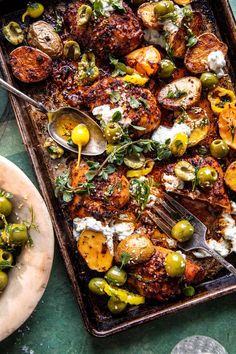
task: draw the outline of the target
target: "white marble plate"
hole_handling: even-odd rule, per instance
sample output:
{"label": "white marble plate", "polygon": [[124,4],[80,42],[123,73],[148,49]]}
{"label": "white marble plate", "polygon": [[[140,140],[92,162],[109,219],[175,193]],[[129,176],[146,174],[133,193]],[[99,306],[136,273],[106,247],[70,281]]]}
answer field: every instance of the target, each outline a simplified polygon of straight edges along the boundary
{"label": "white marble plate", "polygon": [[[29,207],[32,207],[35,215],[35,221],[38,226],[39,231],[31,229],[30,234],[34,243],[33,247],[26,247],[17,259],[17,266],[11,269],[9,273],[9,284],[0,296],[0,316],[1,320],[0,333],[0,341],[7,337],[19,327],[32,313],[44,292],[48,281],[52,265],[54,250],[54,237],[52,225],[48,211],[44,202],[41,196],[33,184],[25,174],[15,165],[4,157],[0,156],[0,188],[13,193],[14,195],[13,201],[14,209],[12,218],[14,222],[19,222],[17,218],[30,220]],[[19,207],[23,202],[23,207]]]}

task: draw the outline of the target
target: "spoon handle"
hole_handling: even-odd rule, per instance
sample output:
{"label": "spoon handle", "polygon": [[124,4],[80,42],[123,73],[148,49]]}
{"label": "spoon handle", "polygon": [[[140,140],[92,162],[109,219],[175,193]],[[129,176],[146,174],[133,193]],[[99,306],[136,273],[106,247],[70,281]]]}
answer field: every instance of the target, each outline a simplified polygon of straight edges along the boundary
{"label": "spoon handle", "polygon": [[40,111],[43,113],[47,114],[48,113],[47,109],[43,106],[43,104],[36,101],[31,98],[8,83],[1,78],[0,79],[0,86],[1,86],[10,92],[14,94],[19,97],[28,102],[35,107]]}

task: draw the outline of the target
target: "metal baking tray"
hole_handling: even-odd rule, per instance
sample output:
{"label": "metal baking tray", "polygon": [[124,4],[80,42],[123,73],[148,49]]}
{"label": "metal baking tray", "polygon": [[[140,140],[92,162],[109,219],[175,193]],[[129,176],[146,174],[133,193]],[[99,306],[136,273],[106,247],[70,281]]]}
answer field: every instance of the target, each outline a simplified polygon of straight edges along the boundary
{"label": "metal baking tray", "polygon": [[[103,299],[95,300],[89,293],[87,284],[92,275],[78,254],[72,235],[70,224],[67,222],[65,214],[54,195],[52,181],[52,171],[54,167],[45,154],[41,144],[41,126],[33,120],[28,106],[21,100],[10,94],[10,99],[22,138],[32,162],[33,167],[37,177],[41,192],[49,210],[58,242],[73,289],[87,330],[94,336],[103,337],[113,334],[152,320],[193,306],[198,304],[236,291],[236,277],[227,275],[224,271],[218,274],[217,278],[199,285],[197,293],[193,298],[178,299],[164,303],[148,302],[144,305],[130,308],[127,312],[117,317],[112,317],[106,309]],[[206,17],[210,25],[217,34],[221,36],[223,41],[227,43],[229,47],[228,59],[230,64],[229,69],[232,81],[235,82],[236,66],[236,29],[234,16],[227,0],[195,0],[192,4],[194,8],[200,10]],[[30,85],[30,89],[25,85],[19,83],[12,75],[8,63],[8,49],[5,42],[0,37],[0,63],[3,75],[6,80],[26,93],[31,94],[34,89],[38,92],[43,92],[43,85]],[[0,22],[4,19],[11,20],[24,11],[27,1],[1,0],[0,5]],[[44,1],[45,7],[48,2]]]}

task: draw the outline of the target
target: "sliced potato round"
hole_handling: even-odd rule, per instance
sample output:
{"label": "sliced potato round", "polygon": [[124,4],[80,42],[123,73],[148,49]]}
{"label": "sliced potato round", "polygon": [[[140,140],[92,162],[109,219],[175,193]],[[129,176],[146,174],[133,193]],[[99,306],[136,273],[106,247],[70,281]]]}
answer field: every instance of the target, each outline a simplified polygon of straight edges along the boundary
{"label": "sliced potato round", "polygon": [[224,142],[232,148],[236,150],[236,107],[233,105],[229,105],[220,113],[218,122],[219,130],[220,135]]}
{"label": "sliced potato round", "polygon": [[138,9],[137,13],[138,17],[142,20],[144,26],[147,28],[155,29],[160,30],[163,26],[158,20],[155,14],[154,9],[156,5],[156,2],[145,2],[145,3],[141,5]]}
{"label": "sliced potato round", "polygon": [[187,109],[191,107],[196,104],[199,100],[201,96],[202,85],[200,80],[195,77],[185,77],[174,81],[163,87],[160,91],[158,95],[158,102],[165,108],[170,110],[174,110],[182,108]]}
{"label": "sliced potato round", "polygon": [[210,122],[207,116],[207,114],[205,110],[199,107],[192,107],[192,108],[186,111],[177,113],[176,123],[183,123],[189,126],[191,130],[191,134],[188,141],[188,146],[192,146],[196,145],[206,138],[210,128]]}
{"label": "sliced potato round", "polygon": [[121,262],[122,258],[122,254],[125,254],[124,253],[129,255],[129,264],[135,264],[142,263],[150,259],[153,254],[155,250],[153,243],[150,240],[147,236],[139,234],[134,234],[129,236],[123,240],[119,243],[115,252],[115,259],[117,263]]}
{"label": "sliced potato round", "polygon": [[129,66],[133,68],[139,73],[142,75],[149,76],[156,74],[157,71],[159,67],[160,61],[161,63],[161,55],[159,51],[153,46],[146,46],[148,47],[143,47],[136,50],[128,54],[125,58],[126,62]]}
{"label": "sliced potato round", "polygon": [[226,185],[232,190],[236,192],[236,161],[234,161],[234,162],[230,164],[225,173],[224,178]]}
{"label": "sliced potato round", "polygon": [[227,45],[218,39],[214,34],[210,33],[204,33],[197,38],[197,44],[187,50],[184,61],[186,67],[189,71],[197,74],[202,72],[209,71],[208,62],[208,55],[215,51],[221,51],[226,56],[228,49]]}
{"label": "sliced potato round", "polygon": [[30,25],[27,39],[28,39],[29,46],[30,45],[39,49],[53,58],[61,56],[63,51],[63,46],[60,38],[58,34],[57,34],[52,26],[44,21],[37,21]]}
{"label": "sliced potato round", "polygon": [[108,249],[106,237],[104,236],[102,232],[98,232],[91,230],[84,230],[81,234],[79,238],[77,246],[79,252],[86,262],[88,266],[91,270],[95,270],[99,272],[104,272],[108,270],[112,265],[113,257]]}

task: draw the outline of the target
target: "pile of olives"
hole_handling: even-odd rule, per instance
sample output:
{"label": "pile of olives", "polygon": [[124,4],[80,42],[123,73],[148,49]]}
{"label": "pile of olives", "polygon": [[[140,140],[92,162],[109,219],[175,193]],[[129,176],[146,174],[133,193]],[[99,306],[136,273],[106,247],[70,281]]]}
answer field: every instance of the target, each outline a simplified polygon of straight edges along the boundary
{"label": "pile of olives", "polygon": [[[109,269],[105,275],[105,279],[97,277],[98,278],[92,278],[89,283],[88,286],[90,291],[97,295],[103,295],[107,294],[104,291],[104,287],[107,281],[110,285],[114,285],[118,287],[122,286],[126,283],[127,277],[127,273],[123,270],[117,266],[114,266]],[[109,310],[112,314],[118,314],[125,310],[126,306],[127,308],[127,303],[120,301],[117,297],[113,296],[112,295],[108,301],[107,306]]]}
{"label": "pile of olives", "polygon": [[6,220],[11,214],[13,209],[13,205],[11,200],[12,196],[11,193],[0,191],[0,292],[2,292],[6,287],[8,283],[8,276],[7,271],[14,266],[14,258],[19,254],[21,250],[23,245],[25,245],[29,238],[28,230],[25,224],[10,223]]}

